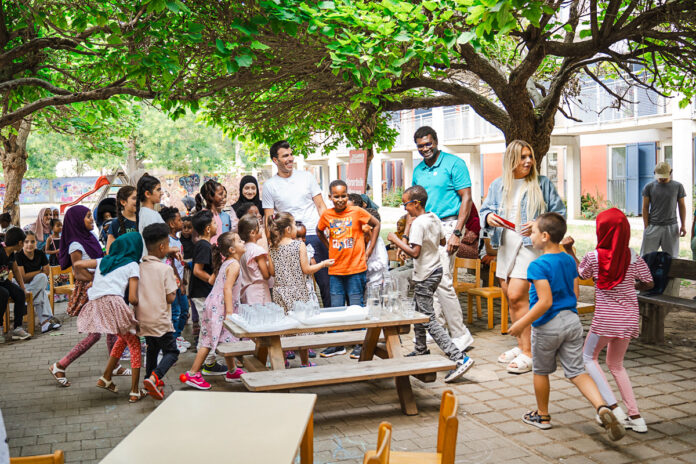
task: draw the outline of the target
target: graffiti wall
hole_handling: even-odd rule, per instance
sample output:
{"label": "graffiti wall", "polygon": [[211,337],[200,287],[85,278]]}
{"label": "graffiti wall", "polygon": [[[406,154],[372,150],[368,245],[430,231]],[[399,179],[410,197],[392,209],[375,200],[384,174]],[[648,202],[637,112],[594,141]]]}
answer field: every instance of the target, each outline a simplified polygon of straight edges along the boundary
{"label": "graffiti wall", "polygon": [[[24,179],[22,182],[22,190],[20,196],[20,204],[43,203],[62,203],[72,201],[92,189],[98,177],[71,177],[69,178],[43,179]],[[4,181],[0,181],[0,203],[4,203],[5,189],[5,185]]]}

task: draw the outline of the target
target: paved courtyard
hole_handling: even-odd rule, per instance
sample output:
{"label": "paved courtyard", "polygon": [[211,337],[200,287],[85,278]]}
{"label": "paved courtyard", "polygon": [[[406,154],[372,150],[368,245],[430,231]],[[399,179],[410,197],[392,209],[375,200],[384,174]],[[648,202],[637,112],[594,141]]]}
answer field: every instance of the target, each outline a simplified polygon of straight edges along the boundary
{"label": "paved courtyard", "polygon": [[[517,376],[508,374],[496,361],[498,354],[513,345],[513,339],[499,333],[498,314],[495,330],[486,329],[485,320],[476,321],[471,328],[476,340],[474,349],[468,353],[477,363],[465,380],[452,386],[444,384],[441,374],[437,383],[425,384],[412,380],[420,414],[410,417],[401,414],[393,381],[385,380],[299,390],[318,394],[315,412],[315,463],[360,463],[365,450],[375,446],[378,423],[386,419],[394,425],[392,449],[433,451],[435,446],[439,398],[444,388],[454,388],[460,403],[457,463],[528,463],[561,462],[568,464],[649,462],[654,463],[696,463],[696,349],[693,344],[654,347],[632,342],[626,360],[640,408],[648,424],[649,432],[645,434],[630,432],[618,443],[608,442],[602,429],[593,422],[594,410],[558,372],[552,379],[551,410],[554,429],[542,431],[521,423],[520,416],[535,405],[531,374]],[[126,395],[131,379],[122,377],[115,378],[122,393],[116,396],[94,387],[106,360],[105,342],[101,341],[71,366],[67,373],[72,383],[70,388],[60,388],[49,374],[47,367],[71,348],[81,337],[76,331],[75,319],[65,317],[65,303],[56,305],[58,316],[66,322],[60,331],[38,336],[32,341],[0,344],[0,405],[5,419],[12,456],[27,456],[64,449],[68,462],[98,462],[156,407],[158,403],[148,398],[136,404],[128,404]],[[192,364],[194,353],[184,353],[166,378],[168,392],[181,388],[177,376]],[[212,378],[215,391],[244,391],[244,386],[227,384],[220,378]],[[244,433],[244,417],[231,416],[229,433]],[[355,362],[344,356],[318,362],[344,363]],[[402,338],[405,351],[412,348],[411,335]],[[585,324],[589,324],[590,316],[583,316]],[[695,326],[691,320],[691,335]]]}

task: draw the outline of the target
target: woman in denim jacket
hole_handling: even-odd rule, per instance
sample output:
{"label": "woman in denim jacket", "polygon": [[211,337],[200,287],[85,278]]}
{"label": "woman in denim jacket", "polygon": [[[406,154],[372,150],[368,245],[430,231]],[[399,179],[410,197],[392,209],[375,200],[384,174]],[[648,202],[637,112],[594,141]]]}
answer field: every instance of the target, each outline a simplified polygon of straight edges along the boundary
{"label": "woman in denim jacket", "polygon": [[[530,237],[532,224],[539,215],[545,212],[557,212],[565,217],[566,209],[554,186],[548,178],[538,175],[533,150],[530,144],[521,140],[514,140],[507,146],[503,163],[503,175],[492,182],[480,212],[481,224],[488,236],[493,247],[498,249],[496,275],[500,280],[502,290],[508,300],[510,315],[513,323],[529,311],[529,291],[530,285],[527,279],[527,266],[540,255],[532,246]],[[531,348],[531,332],[529,328],[518,339],[518,346],[505,352],[498,358],[498,362],[508,364],[507,371],[513,373],[527,373],[532,369]],[[515,224],[515,231],[508,229],[496,216],[501,217]]]}

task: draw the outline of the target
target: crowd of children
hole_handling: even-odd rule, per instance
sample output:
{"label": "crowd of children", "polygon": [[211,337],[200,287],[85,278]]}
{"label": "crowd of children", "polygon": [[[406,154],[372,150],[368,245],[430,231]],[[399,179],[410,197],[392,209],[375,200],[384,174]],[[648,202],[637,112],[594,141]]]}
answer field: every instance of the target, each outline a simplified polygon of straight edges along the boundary
{"label": "crowd of children", "polygon": [[[225,187],[213,180],[206,181],[197,195],[195,213],[183,217],[176,207],[157,207],[162,193],[160,180],[145,174],[136,187],[124,186],[117,193],[115,211],[105,210],[99,219],[112,219],[105,229],[105,250],[92,232],[94,221],[91,210],[80,205],[69,208],[62,222],[51,208],[43,208],[29,231],[7,228],[0,251],[0,311],[6,310],[8,298],[15,302],[13,339],[29,338],[22,326],[25,290],[33,295],[34,307],[42,332],[58,329],[61,325],[51,314],[47,293],[49,264],[73,269],[76,285],[68,304],[68,314],[77,317],[77,328],[87,336],[48,369],[60,386],[69,387],[66,368],[105,335],[110,358],[95,386],[117,394],[114,375],[132,376],[128,400],[135,403],[146,395],[163,400],[165,374],[192,345],[198,351],[189,370],[180,376],[180,381],[199,390],[212,388],[203,376],[224,375],[227,382],[237,381],[244,372],[231,357],[222,365],[214,357],[218,344],[237,340],[222,324],[242,304],[276,303],[288,313],[296,302],[318,302],[312,277],[318,270],[329,268],[331,306],[363,305],[367,284],[380,285],[389,268],[387,249],[380,235],[380,213],[366,206],[361,196],[348,193],[346,183],[338,179],[330,184],[331,208],[323,210],[316,227],[316,234],[328,249],[330,258],[316,263],[313,246],[306,244],[307,228],[287,212],[276,212],[263,221],[257,180],[246,175],[240,184],[240,197],[229,212],[223,210],[227,195]],[[651,289],[653,280],[646,263],[629,248],[630,228],[624,213],[612,208],[597,216],[597,249],[577,259],[564,217],[556,213],[541,214],[531,225],[531,242],[541,255],[528,266],[530,310],[510,327],[509,333],[515,337],[531,326],[534,388],[538,405],[521,420],[540,429],[551,429],[549,376],[559,360],[567,377],[596,410],[596,419],[613,441],[622,438],[625,428],[645,433],[647,426],[640,414],[623,359],[631,339],[638,335],[639,314],[635,289]],[[429,336],[457,366],[445,376],[446,383],[457,380],[475,363],[454,343],[435,315],[432,299],[443,272],[438,250],[446,239],[439,219],[424,209],[429,195],[418,185],[408,188],[401,197],[410,221],[410,236],[403,235],[406,218],[402,218],[396,232],[388,234],[389,245],[413,260],[412,270],[400,277],[412,283],[416,308],[430,320],[415,326],[415,349],[408,356],[429,354],[425,336]],[[596,308],[590,330],[585,339],[577,311],[578,279],[593,278],[596,283]],[[598,362],[599,353],[606,347],[606,361],[628,410],[622,410]],[[345,347],[332,347],[321,354],[325,357],[346,353]],[[190,317],[193,324],[192,343],[182,337]],[[130,353],[130,370],[119,365],[126,348]],[[143,388],[139,385],[143,350],[146,355]],[[360,358],[360,347],[355,347],[350,357]]]}

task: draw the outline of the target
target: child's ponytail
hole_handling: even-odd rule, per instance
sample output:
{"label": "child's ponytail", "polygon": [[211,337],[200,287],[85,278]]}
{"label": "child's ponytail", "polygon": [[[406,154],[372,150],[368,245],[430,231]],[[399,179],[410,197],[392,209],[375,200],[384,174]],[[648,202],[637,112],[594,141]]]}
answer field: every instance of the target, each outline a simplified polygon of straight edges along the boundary
{"label": "child's ponytail", "polygon": [[268,227],[270,246],[276,248],[283,237],[287,228],[293,226],[295,222],[294,218],[290,213],[284,212],[274,214],[270,217]]}
{"label": "child's ponytail", "polygon": [[212,258],[213,274],[217,275],[224,260],[228,259],[230,255],[230,249],[235,245],[237,234],[230,232],[225,232],[219,236],[216,244],[212,246]]}

